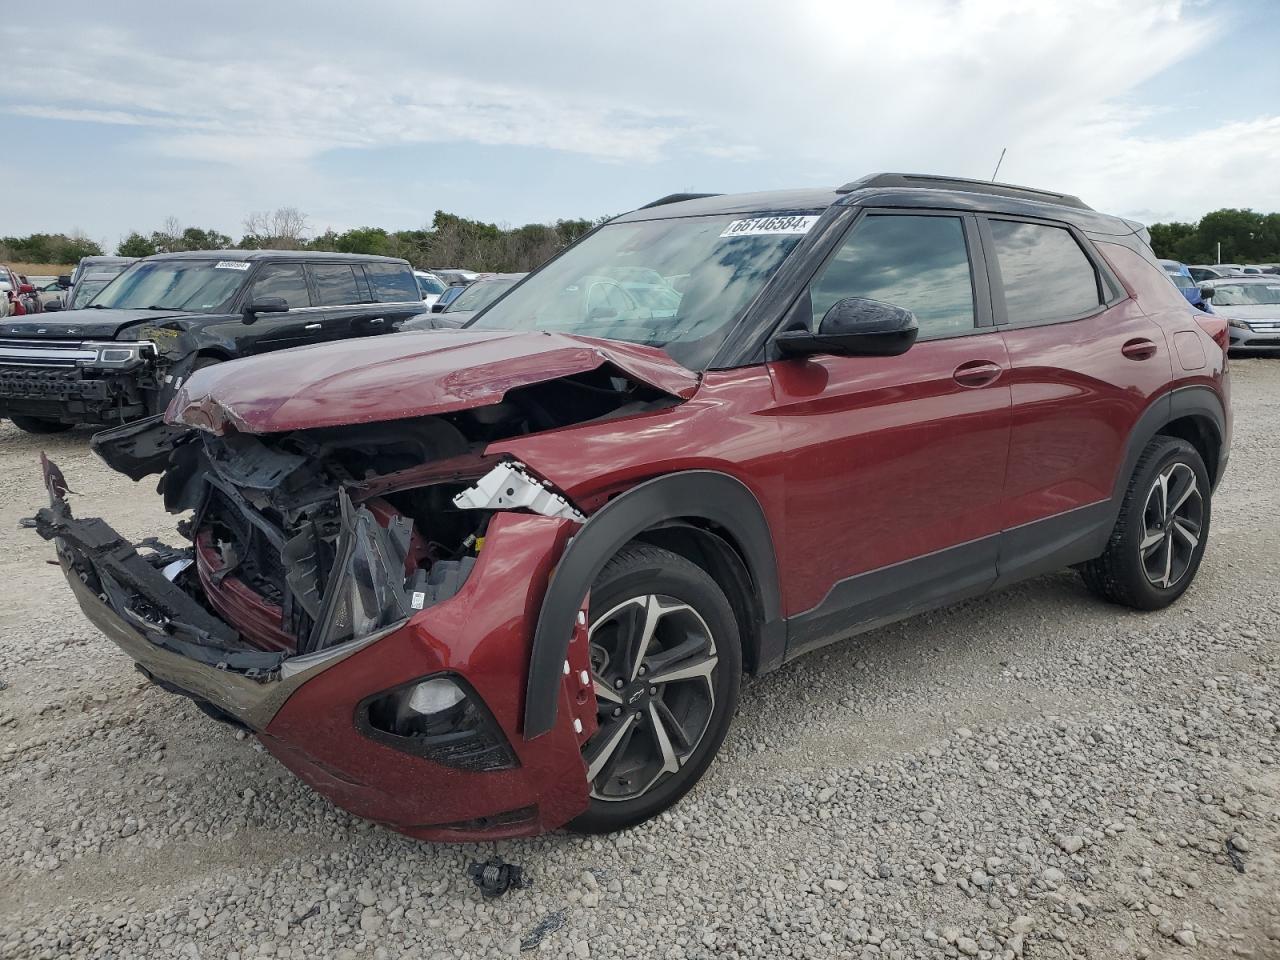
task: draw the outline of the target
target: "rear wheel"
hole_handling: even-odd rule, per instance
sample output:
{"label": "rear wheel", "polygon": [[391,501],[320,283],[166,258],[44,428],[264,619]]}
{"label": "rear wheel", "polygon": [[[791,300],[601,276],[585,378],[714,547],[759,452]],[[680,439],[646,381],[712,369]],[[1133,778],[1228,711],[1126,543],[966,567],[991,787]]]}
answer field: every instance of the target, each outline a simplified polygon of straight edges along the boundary
{"label": "rear wheel", "polygon": [[1144,610],[1159,609],[1173,602],[1191,585],[1203,557],[1210,526],[1211,506],[1210,480],[1202,458],[1192,445],[1178,438],[1158,436],[1149,443],[1139,459],[1126,493],[1117,522],[1103,555],[1082,565],[1081,572],[1087,586],[1096,594],[1109,601]]}
{"label": "rear wheel", "polygon": [[72,429],[74,425],[55,420],[36,417],[14,415],[9,418],[20,429],[28,433],[41,435],[61,433]]}
{"label": "rear wheel", "polygon": [[706,771],[723,741],[735,708],[741,679],[741,649],[736,620],[724,592],[704,570],[676,553],[645,545],[630,545],[618,553],[598,576],[591,595],[590,658],[598,711],[598,730],[583,748],[590,793],[589,809],[569,824],[571,829],[591,833],[611,832],[643,822],[677,802]]}

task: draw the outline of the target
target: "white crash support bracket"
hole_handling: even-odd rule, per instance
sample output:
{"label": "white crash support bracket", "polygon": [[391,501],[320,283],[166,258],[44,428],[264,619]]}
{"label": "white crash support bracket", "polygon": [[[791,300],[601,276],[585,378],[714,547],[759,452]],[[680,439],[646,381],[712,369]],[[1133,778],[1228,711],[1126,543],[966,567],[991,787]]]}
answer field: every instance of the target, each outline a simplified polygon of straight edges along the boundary
{"label": "white crash support bracket", "polygon": [[493,468],[473,485],[455,496],[452,503],[461,509],[486,509],[497,510],[526,509],[545,516],[570,519],[583,524],[587,518],[563,497],[527,471],[519,461],[507,461]]}

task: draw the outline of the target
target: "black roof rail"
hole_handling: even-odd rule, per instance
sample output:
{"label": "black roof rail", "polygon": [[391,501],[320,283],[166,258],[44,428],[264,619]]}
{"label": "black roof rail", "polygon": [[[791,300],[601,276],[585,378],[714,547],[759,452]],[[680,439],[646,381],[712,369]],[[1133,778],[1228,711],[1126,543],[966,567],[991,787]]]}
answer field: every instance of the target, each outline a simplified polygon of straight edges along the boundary
{"label": "black roof rail", "polygon": [[637,208],[641,210],[668,204],[690,200],[723,195],[716,193],[673,193],[660,198],[656,200]]}
{"label": "black roof rail", "polygon": [[1076,196],[1009,184],[979,180],[929,175],[892,173],[880,173],[866,176],[843,185],[835,191],[842,194],[865,188],[924,188],[961,191],[1049,203],[1085,210],[1093,210]]}

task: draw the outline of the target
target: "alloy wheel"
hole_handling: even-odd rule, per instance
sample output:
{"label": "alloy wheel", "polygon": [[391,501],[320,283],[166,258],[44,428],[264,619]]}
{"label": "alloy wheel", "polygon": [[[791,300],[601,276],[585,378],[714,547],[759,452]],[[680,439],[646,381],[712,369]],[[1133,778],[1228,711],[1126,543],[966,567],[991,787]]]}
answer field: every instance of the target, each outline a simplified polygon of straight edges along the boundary
{"label": "alloy wheel", "polygon": [[1149,582],[1156,587],[1168,588],[1179,582],[1191,566],[1202,535],[1204,516],[1204,502],[1194,470],[1184,462],[1174,462],[1159,473],[1147,497],[1143,515],[1143,535],[1139,548],[1142,566]]}
{"label": "alloy wheel", "polygon": [[691,606],[670,596],[650,594],[624,600],[594,620],[589,632],[591,666],[598,711],[598,729],[583,749],[592,798],[608,801],[623,801],[638,798],[667,775],[677,772],[696,750],[710,723],[715,708],[715,677],[719,661],[712,632],[701,615]]}

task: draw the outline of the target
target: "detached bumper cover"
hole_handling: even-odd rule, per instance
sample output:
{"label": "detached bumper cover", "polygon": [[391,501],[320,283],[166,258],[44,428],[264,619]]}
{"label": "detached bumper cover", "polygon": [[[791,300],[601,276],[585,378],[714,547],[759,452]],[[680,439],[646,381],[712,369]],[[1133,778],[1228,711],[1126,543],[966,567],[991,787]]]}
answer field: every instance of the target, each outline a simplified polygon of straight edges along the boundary
{"label": "detached bumper cover", "polygon": [[[569,645],[570,669],[560,690],[558,721],[548,734],[526,742],[522,729],[525,679],[534,628],[551,570],[576,524],[568,519],[508,513],[494,516],[475,568],[457,595],[385,630],[309,655],[287,658],[251,648],[240,650],[235,632],[209,613],[203,637],[181,637],[196,619],[175,596],[204,611],[161,573],[161,558],[144,557],[100,519],[74,519],[65,498],[67,485],[54,463],[43,465],[52,505],[40,511],[33,525],[41,535],[54,541],[68,582],[86,616],[160,684],[211,704],[255,731],[269,751],[319,793],[352,813],[427,840],[473,840],[535,834],[559,827],[587,808],[588,794],[581,745],[595,727],[594,693],[574,685],[588,661],[585,629],[575,631]],[[356,725],[358,705],[367,697],[440,671],[462,675],[485,704],[518,756],[518,767],[477,773],[446,767],[369,739]],[[129,598],[140,596],[151,620],[139,616]],[[256,667],[239,656],[276,658]]]}

